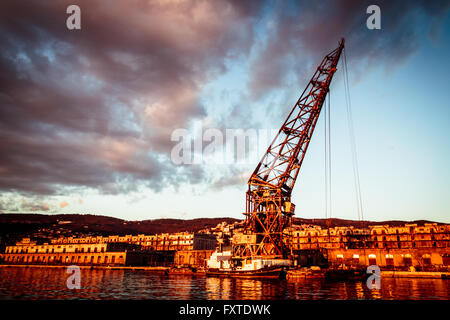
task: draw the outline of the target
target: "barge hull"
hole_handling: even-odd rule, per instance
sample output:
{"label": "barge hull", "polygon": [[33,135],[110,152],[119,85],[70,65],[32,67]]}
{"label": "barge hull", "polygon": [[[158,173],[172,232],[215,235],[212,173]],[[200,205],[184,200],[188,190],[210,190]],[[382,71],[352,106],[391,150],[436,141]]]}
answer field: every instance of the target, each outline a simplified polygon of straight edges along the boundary
{"label": "barge hull", "polygon": [[206,276],[221,277],[225,277],[248,278],[265,278],[276,279],[283,278],[286,273],[284,268],[277,267],[275,268],[269,268],[257,270],[248,271],[232,270],[227,270],[211,269],[206,272]]}

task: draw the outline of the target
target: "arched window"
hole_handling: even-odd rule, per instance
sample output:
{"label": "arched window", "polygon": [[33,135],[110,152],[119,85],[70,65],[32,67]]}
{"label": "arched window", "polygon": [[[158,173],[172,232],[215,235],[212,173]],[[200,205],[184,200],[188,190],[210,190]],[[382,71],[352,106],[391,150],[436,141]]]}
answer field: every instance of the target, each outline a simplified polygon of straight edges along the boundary
{"label": "arched window", "polygon": [[376,259],[376,255],[374,254],[370,254],[368,255],[369,261],[369,265],[377,265]]}
{"label": "arched window", "polygon": [[385,259],[386,257],[386,265],[391,266],[395,265],[394,264],[394,259],[392,254],[386,254]]}
{"label": "arched window", "polygon": [[431,255],[429,254],[424,254],[422,257],[423,263],[426,265],[431,265]]}
{"label": "arched window", "polygon": [[409,254],[405,254],[403,257],[403,262],[405,266],[412,266],[412,256]]}

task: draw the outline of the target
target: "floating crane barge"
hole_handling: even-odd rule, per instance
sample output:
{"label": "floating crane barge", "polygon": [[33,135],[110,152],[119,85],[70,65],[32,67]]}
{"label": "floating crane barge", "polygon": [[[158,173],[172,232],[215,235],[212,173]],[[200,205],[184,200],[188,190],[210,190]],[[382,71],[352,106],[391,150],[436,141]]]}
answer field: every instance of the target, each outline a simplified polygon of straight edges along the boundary
{"label": "floating crane barge", "polygon": [[285,231],[290,229],[296,206],[291,201],[291,194],[327,94],[341,54],[344,47],[344,41],[342,37],[337,48],[324,57],[307,86],[303,92],[248,181],[248,190],[246,194],[246,204],[244,230],[242,235],[237,235],[233,238],[232,251],[214,252],[207,263],[207,275],[218,276],[278,278],[283,276],[292,263],[292,253],[291,236]]}

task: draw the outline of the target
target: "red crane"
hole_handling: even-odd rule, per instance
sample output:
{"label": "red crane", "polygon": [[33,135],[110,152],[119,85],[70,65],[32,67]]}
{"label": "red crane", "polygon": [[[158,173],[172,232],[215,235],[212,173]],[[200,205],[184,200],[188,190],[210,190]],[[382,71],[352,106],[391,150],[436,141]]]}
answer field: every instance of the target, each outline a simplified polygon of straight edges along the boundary
{"label": "red crane", "polygon": [[290,251],[285,242],[286,235],[282,231],[289,229],[291,225],[295,207],[291,202],[291,194],[323,105],[344,46],[344,41],[342,37],[337,48],[325,56],[298,100],[248,181],[249,186],[246,195],[246,205],[244,229],[245,241],[238,242],[233,245],[233,255],[237,258],[241,258],[262,256],[266,258],[288,258]]}

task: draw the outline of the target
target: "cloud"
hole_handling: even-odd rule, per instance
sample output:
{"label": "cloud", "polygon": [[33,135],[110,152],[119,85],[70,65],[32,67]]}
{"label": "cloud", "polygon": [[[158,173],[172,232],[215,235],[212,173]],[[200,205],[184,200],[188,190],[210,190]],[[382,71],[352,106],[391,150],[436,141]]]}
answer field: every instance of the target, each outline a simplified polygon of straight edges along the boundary
{"label": "cloud", "polygon": [[250,90],[253,98],[259,98],[277,89],[291,86],[295,78],[299,86],[309,79],[317,65],[325,54],[336,48],[340,37],[344,37],[353,73],[360,76],[375,66],[382,66],[387,70],[394,68],[408,59],[420,46],[421,34],[429,32],[435,41],[450,6],[449,1],[417,1],[405,3],[398,1],[378,1],[377,5],[381,8],[381,30],[369,30],[366,26],[366,20],[369,16],[366,12],[367,7],[373,3],[369,1],[337,1],[327,0],[323,1],[277,2],[270,11],[266,27],[265,40],[257,43],[258,53],[252,62],[251,69]]}
{"label": "cloud", "polygon": [[[407,3],[390,1],[379,2],[382,12],[382,31],[370,31],[365,28],[367,1],[274,2],[242,1],[119,1],[106,5],[104,1],[75,1],[81,8],[81,30],[71,31],[66,28],[66,7],[74,1],[16,1],[0,2],[0,40],[2,44],[0,62],[0,191],[21,193],[33,196],[64,195],[86,189],[112,194],[133,192],[143,186],[159,191],[169,186],[178,187],[181,183],[196,184],[207,182],[219,188],[244,182],[237,171],[231,174],[224,169],[222,182],[210,181],[204,166],[174,166],[168,156],[174,143],[169,136],[175,128],[187,128],[196,120],[203,120],[209,117],[202,98],[204,86],[228,71],[228,62],[236,60],[250,62],[248,87],[244,86],[228,117],[216,125],[223,129],[230,123],[246,128],[258,121],[252,118],[255,108],[265,109],[259,103],[268,93],[304,82],[323,55],[335,47],[340,36],[345,36],[353,68],[361,73],[376,65],[387,68],[400,64],[411,56],[419,46],[419,36],[425,31],[436,42],[449,5],[446,1],[423,1]],[[270,101],[264,104],[272,107],[267,113],[277,110]],[[256,31],[262,27],[262,35]],[[35,203],[43,203],[39,197]]]}
{"label": "cloud", "polygon": [[225,60],[248,53],[252,43],[252,20],[259,8],[252,3],[196,1],[146,1],[130,0],[107,5],[102,1],[75,1],[81,8],[81,30],[69,31],[66,27],[65,8],[74,1],[43,2],[39,1],[1,2],[0,38],[2,49],[0,56],[0,105],[0,149],[0,190],[44,195],[61,194],[81,188],[91,188],[106,193],[119,193],[132,191],[142,184],[156,190],[184,181],[195,184],[201,181],[202,170],[198,168],[178,168],[171,165],[168,155],[173,143],[169,137],[174,128],[188,127],[193,119],[204,117],[205,112],[199,98],[202,86],[208,81],[226,70]]}
{"label": "cloud", "polygon": [[54,206],[45,201],[37,197],[31,197],[25,198],[18,195],[6,194],[2,194],[0,197],[0,212],[54,212]]}
{"label": "cloud", "polygon": [[60,202],[59,206],[61,207],[59,208],[63,208],[68,206],[70,204],[66,201],[62,201],[63,202]]}
{"label": "cloud", "polygon": [[238,186],[241,188],[246,185],[247,182],[251,176],[252,172],[247,169],[240,168],[235,166],[236,167],[230,167],[227,173],[212,182],[212,188],[216,190],[221,190],[229,187],[233,187]]}

